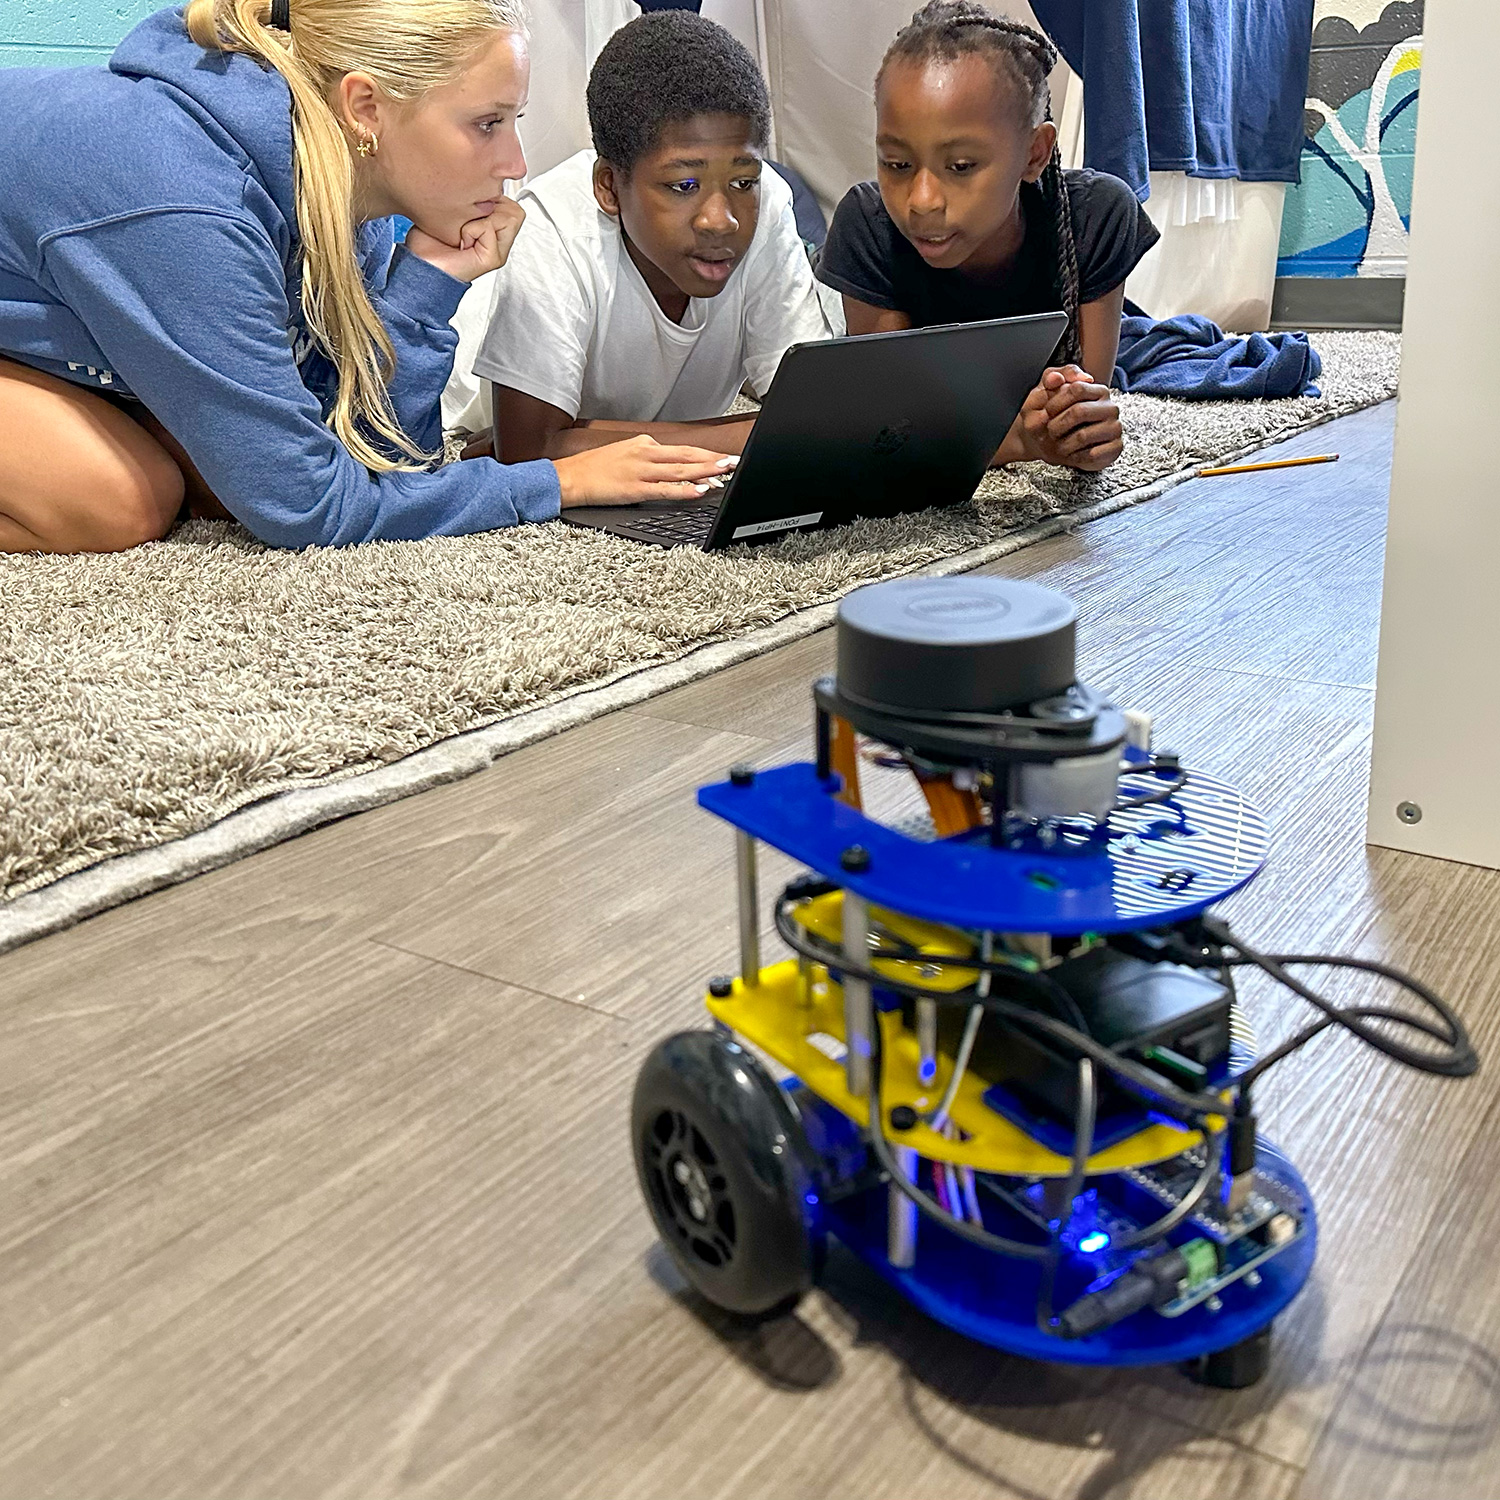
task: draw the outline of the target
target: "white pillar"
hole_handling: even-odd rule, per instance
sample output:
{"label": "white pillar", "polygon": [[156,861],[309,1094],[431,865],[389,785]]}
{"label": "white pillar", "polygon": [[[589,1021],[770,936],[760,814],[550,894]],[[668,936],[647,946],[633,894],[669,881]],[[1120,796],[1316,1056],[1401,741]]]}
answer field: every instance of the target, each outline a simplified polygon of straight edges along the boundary
{"label": "white pillar", "polygon": [[1427,8],[1406,301],[1403,366],[1390,504],[1368,834],[1372,843],[1490,867],[1500,867],[1500,481],[1488,391],[1488,357],[1500,344],[1500,173],[1485,165],[1482,121],[1500,48],[1500,7],[1491,0],[1444,0]]}

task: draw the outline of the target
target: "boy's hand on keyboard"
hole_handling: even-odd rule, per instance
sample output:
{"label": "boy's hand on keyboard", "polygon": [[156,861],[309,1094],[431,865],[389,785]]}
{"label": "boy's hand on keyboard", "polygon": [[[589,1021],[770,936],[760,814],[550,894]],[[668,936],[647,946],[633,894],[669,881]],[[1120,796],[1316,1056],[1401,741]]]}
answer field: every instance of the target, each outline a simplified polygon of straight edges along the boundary
{"label": "boy's hand on keyboard", "polygon": [[563,507],[594,505],[628,505],[651,501],[689,502],[706,500],[716,504],[722,485],[718,483],[731,474],[739,459],[694,447],[661,445],[648,435],[642,435],[553,461],[558,473]]}
{"label": "boy's hand on keyboard", "polygon": [[1047,370],[1038,386],[1030,393],[1021,411],[1021,425],[1029,457],[1057,465],[1096,472],[1113,463],[1123,450],[1123,434],[1119,413],[1108,387],[1095,383],[1090,375],[1075,364]]}

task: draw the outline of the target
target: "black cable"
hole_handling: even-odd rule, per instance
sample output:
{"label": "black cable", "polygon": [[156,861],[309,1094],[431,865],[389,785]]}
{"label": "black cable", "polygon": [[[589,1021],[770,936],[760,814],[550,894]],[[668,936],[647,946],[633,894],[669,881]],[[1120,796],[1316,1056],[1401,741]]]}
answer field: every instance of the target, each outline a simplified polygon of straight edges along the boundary
{"label": "black cable", "polygon": [[1044,1260],[1053,1252],[1050,1245],[1036,1245],[999,1236],[953,1215],[905,1175],[890,1150],[890,1144],[885,1134],[885,1122],[880,1090],[883,1065],[883,1043],[882,1030],[877,1014],[870,1036],[870,1061],[871,1077],[869,1093],[870,1142],[877,1161],[893,1185],[928,1216],[962,1238],[987,1250],[1031,1260]]}
{"label": "black cable", "polygon": [[1091,1034],[1087,1021],[1075,997],[1043,971],[1032,972],[1019,967],[1001,969],[994,977],[1009,981],[1020,991],[1029,991],[1047,1003],[1047,1009],[1061,1020],[1085,1034]]}
{"label": "black cable", "polygon": [[1241,1098],[1246,1095],[1260,1075],[1309,1042],[1316,1036],[1335,1024],[1334,1018],[1326,1015],[1301,1031],[1295,1034],[1247,1067],[1238,1077]]}
{"label": "black cable", "polygon": [[[1460,1017],[1439,995],[1411,976],[1378,961],[1329,955],[1263,955],[1235,936],[1223,921],[1207,917],[1200,920],[1204,931],[1220,946],[1241,954],[1241,959],[1203,956],[1198,966],[1216,967],[1252,964],[1320,1010],[1331,1023],[1341,1025],[1374,1049],[1408,1067],[1440,1076],[1463,1077],[1473,1075],[1480,1063]],[[1425,1003],[1442,1020],[1441,1030],[1418,1017],[1381,1007],[1340,1007],[1286,972],[1289,965],[1350,968],[1387,978]],[[1384,1020],[1407,1026],[1447,1045],[1441,1053],[1410,1046],[1380,1032],[1368,1019]],[[1294,1049],[1284,1045],[1252,1068],[1256,1075]],[[1303,1034],[1299,1046],[1318,1032],[1311,1030]]]}
{"label": "black cable", "polygon": [[1092,1062],[1087,1058],[1078,1060],[1078,1095],[1074,1123],[1074,1140],[1070,1173],[1063,1198],[1069,1209],[1066,1217],[1060,1219],[1057,1237],[1059,1241],[1071,1220],[1073,1202],[1082,1191],[1086,1180],[1088,1160],[1092,1154],[1097,1116],[1097,1089]]}
{"label": "black cable", "polygon": [[1193,1186],[1175,1206],[1157,1220],[1113,1240],[1112,1247],[1117,1250],[1134,1248],[1161,1238],[1190,1216],[1206,1194],[1220,1171],[1220,1158],[1223,1133],[1211,1133],[1204,1131],[1205,1162]]}
{"label": "black cable", "polygon": [[1092,1061],[1079,1059],[1073,1147],[1070,1172],[1064,1186],[1059,1220],[1050,1242],[1051,1255],[1044,1263],[1039,1283],[1036,1310],[1036,1326],[1044,1333],[1053,1333],[1056,1273],[1063,1253],[1062,1240],[1074,1217],[1076,1200],[1086,1184],[1088,1160],[1092,1154],[1097,1114],[1097,1090]]}
{"label": "black cable", "polygon": [[[1220,947],[1234,949],[1239,958],[1188,949],[1186,942],[1172,956],[1179,962],[1210,970],[1255,965],[1381,1053],[1406,1066],[1441,1076],[1468,1077],[1478,1069],[1478,1058],[1460,1018],[1440,996],[1412,976],[1378,961],[1333,955],[1263,955],[1244,944],[1218,919],[1203,917],[1199,924]],[[981,1003],[1002,1018],[1070,1045],[1106,1068],[1124,1086],[1191,1119],[1206,1114],[1223,1115],[1226,1102],[1219,1094],[1191,1094],[1167,1082],[1161,1075],[1101,1047],[1081,1031],[1032,1010],[993,998],[977,1000],[963,992],[938,993],[866,970],[855,975],[893,991],[950,1004]],[[1444,1030],[1438,1031],[1419,1018],[1381,1007],[1340,1007],[1284,972],[1286,964],[1352,968],[1387,978],[1418,997],[1441,1017]],[[1041,975],[1030,975],[1010,964],[924,952],[920,961],[1006,975],[1015,983],[1038,982],[1065,995],[1061,986]],[[784,893],[776,908],[776,929],[793,950],[823,963],[855,972],[839,949],[816,951],[802,944],[784,914],[789,903]],[[1368,1018],[1406,1025],[1448,1045],[1447,1053],[1438,1055],[1394,1041],[1363,1021]],[[1255,1078],[1318,1033],[1319,1027],[1253,1065]]]}
{"label": "black cable", "polygon": [[1190,779],[1187,771],[1175,766],[1165,766],[1152,762],[1141,766],[1132,766],[1121,771],[1121,777],[1159,775],[1162,770],[1170,770],[1174,773],[1170,781],[1152,791],[1129,798],[1117,800],[1112,812],[1121,812],[1164,802],[1185,789]]}
{"label": "black cable", "polygon": [[[789,915],[790,900],[783,894],[773,911],[777,932],[792,951],[824,966],[886,990],[947,1005],[980,1005],[1005,1021],[1061,1043],[1089,1058],[1131,1092],[1144,1097],[1153,1105],[1195,1124],[1203,1116],[1223,1117],[1232,1105],[1220,1092],[1193,1092],[1180,1088],[1144,1064],[1114,1052],[1088,1034],[1031,1007],[993,996],[979,996],[972,991],[942,992],[897,979],[851,962],[842,950],[805,935]],[[928,955],[925,962],[950,962],[959,966],[1014,975],[1020,972],[1004,964]]]}

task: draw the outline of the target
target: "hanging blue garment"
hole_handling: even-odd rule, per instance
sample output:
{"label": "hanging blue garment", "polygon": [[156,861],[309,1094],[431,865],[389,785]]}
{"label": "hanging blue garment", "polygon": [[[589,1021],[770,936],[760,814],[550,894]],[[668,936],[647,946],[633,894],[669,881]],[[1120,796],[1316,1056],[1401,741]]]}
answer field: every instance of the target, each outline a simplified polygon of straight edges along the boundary
{"label": "hanging blue garment", "polygon": [[1084,79],[1085,165],[1122,177],[1145,201],[1151,170],[1182,171],[1197,177],[1298,182],[1315,0],[1034,0],[1033,10],[1073,70]]}
{"label": "hanging blue garment", "polygon": [[1321,394],[1314,382],[1321,372],[1321,360],[1303,332],[1226,336],[1212,321],[1199,315],[1185,314],[1159,321],[1143,317],[1122,318],[1120,345],[1112,385],[1122,391],[1204,400],[1270,398]]}

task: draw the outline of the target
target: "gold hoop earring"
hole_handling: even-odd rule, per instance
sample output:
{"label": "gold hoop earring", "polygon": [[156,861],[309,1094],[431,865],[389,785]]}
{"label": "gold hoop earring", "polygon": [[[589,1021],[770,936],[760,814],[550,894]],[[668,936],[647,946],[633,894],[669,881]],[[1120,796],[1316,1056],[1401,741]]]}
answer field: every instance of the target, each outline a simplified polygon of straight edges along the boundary
{"label": "gold hoop earring", "polygon": [[366,137],[362,137],[357,143],[355,148],[358,155],[363,158],[368,158],[377,154],[379,149],[378,137],[373,133]]}

